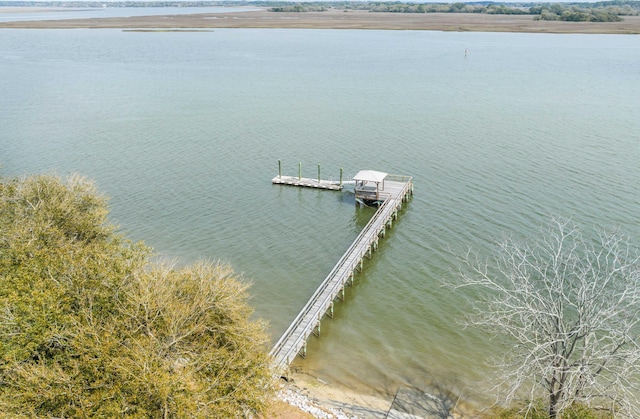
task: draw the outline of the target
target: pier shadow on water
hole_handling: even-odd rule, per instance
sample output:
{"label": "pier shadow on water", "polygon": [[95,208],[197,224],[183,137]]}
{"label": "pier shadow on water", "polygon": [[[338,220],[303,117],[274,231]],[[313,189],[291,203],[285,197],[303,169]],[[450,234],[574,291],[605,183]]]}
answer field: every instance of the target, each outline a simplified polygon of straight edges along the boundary
{"label": "pier shadow on water", "polygon": [[454,400],[445,392],[437,388],[429,389],[429,393],[414,387],[405,386],[401,386],[397,391],[391,406],[386,415],[387,419],[415,419],[419,418],[436,419],[446,419],[451,417],[450,413],[455,405]]}

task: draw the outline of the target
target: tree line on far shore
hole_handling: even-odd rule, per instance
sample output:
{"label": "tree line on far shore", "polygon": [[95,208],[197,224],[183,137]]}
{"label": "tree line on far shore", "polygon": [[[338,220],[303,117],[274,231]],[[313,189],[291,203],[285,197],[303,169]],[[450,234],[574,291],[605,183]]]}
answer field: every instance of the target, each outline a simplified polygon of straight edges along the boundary
{"label": "tree line on far shore", "polygon": [[450,3],[419,3],[397,2],[327,2],[283,3],[270,7],[269,11],[278,12],[311,12],[324,11],[330,8],[345,10],[363,10],[373,12],[402,13],[469,13],[515,15],[534,15],[536,20],[597,22],[613,22],[622,21],[622,16],[631,16],[640,14],[640,1],[623,1],[589,3],[508,3],[480,2],[466,3],[462,2]]}
{"label": "tree line on far shore", "polygon": [[[614,22],[623,20],[622,16],[632,16],[640,14],[640,0],[617,0],[592,3],[581,2],[569,3],[534,2],[498,2],[484,1],[480,2],[430,3],[406,2],[395,1],[391,2],[378,1],[374,2],[358,1],[322,1],[306,2],[272,1],[265,0],[253,1],[232,0],[226,1],[202,1],[198,0],[158,1],[124,0],[126,1],[109,1],[108,7],[200,7],[223,6],[243,6],[264,7],[273,12],[322,12],[331,9],[348,10],[361,10],[373,12],[412,13],[470,13],[516,15],[534,15],[536,20],[596,22]],[[42,7],[102,7],[103,2],[94,0],[51,1],[10,0],[0,2],[0,6],[15,7],[19,6]]]}

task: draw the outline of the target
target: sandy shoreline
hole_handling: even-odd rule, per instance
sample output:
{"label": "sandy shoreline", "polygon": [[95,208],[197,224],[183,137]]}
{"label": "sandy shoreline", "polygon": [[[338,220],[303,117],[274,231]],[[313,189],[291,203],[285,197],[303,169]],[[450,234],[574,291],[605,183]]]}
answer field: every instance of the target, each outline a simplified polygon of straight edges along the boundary
{"label": "sandy shoreline", "polygon": [[[399,386],[395,395],[385,396],[361,393],[340,387],[313,376],[303,371],[298,370],[289,374],[289,382],[281,381],[282,388],[279,394],[281,400],[319,419],[383,419],[392,411],[397,418],[407,413],[407,417],[421,417],[425,414],[429,417],[447,417],[455,419],[469,417],[477,417],[483,406],[460,399],[452,399],[437,389],[419,389],[408,386]],[[417,395],[416,398],[407,398],[407,395]],[[297,415],[286,419],[298,419]],[[423,392],[428,390],[429,394]]]}
{"label": "sandy shoreline", "polygon": [[347,417],[372,419],[379,418],[384,419],[392,404],[392,400],[387,400],[377,396],[362,394],[334,386],[317,378],[300,371],[291,373],[289,382],[284,384],[284,388],[294,392],[308,399],[312,404],[329,411],[344,413]]}
{"label": "sandy shoreline", "polygon": [[564,33],[597,34],[640,34],[640,16],[626,16],[622,22],[597,23],[593,22],[565,22],[535,21],[531,15],[456,14],[452,13],[376,13],[365,11],[346,11],[333,9],[325,12],[291,13],[278,13],[265,10],[225,13],[212,13],[185,15],[139,16],[124,18],[104,18],[0,22],[0,28],[27,28],[58,29],[89,28],[144,29],[204,29],[227,28],[282,28],[416,30],[491,32]]}

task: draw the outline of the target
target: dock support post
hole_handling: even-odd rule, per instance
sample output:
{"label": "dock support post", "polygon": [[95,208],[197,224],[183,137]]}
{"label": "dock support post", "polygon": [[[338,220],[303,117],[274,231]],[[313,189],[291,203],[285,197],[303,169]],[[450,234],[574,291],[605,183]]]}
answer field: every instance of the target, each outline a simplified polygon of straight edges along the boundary
{"label": "dock support post", "polygon": [[340,186],[342,186],[343,176],[343,168],[340,168]]}
{"label": "dock support post", "polygon": [[321,172],[320,168],[320,164],[318,164],[318,183],[320,183],[321,177],[320,170]]}
{"label": "dock support post", "polygon": [[299,164],[299,171],[298,169],[299,180],[301,180],[302,165],[300,161]]}
{"label": "dock support post", "polygon": [[319,319],[317,324],[315,328],[314,333],[317,337],[320,337],[321,326],[321,322]]}
{"label": "dock support post", "polygon": [[305,341],[302,348],[302,353],[301,351],[300,355],[302,358],[306,358],[307,350],[307,342]]}
{"label": "dock support post", "polygon": [[334,317],[334,305],[333,300],[330,304],[329,311],[327,313],[331,319],[332,318]]}
{"label": "dock support post", "polygon": [[281,161],[279,158],[278,163],[278,174],[279,178],[282,178]]}

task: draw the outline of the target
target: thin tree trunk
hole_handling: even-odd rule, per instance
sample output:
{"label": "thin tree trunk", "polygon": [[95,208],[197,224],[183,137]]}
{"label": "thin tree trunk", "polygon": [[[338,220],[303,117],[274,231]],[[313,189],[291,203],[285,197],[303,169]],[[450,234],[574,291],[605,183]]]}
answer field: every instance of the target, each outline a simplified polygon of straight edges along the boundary
{"label": "thin tree trunk", "polygon": [[550,395],[549,408],[549,418],[552,419],[556,419],[557,415],[557,408],[558,398],[556,393],[552,392]]}

